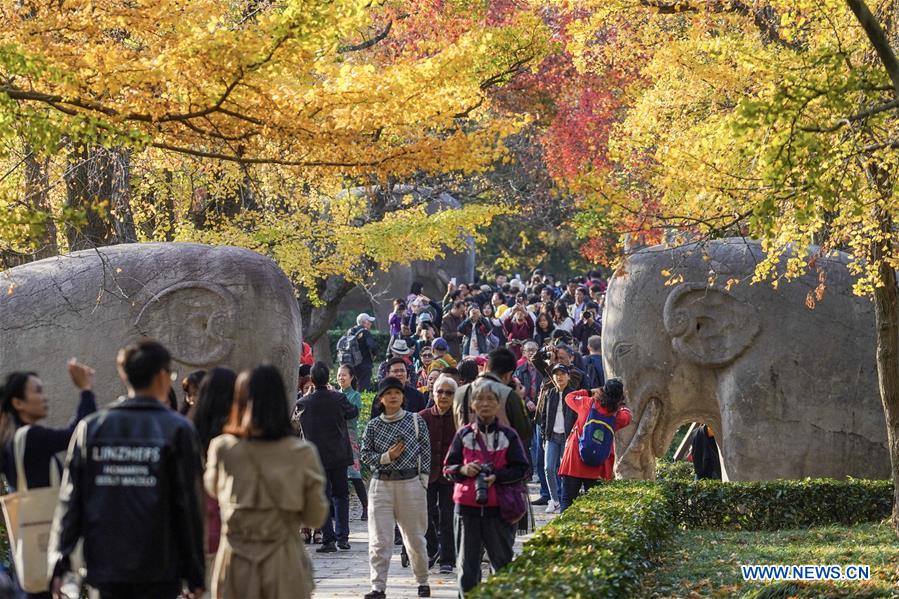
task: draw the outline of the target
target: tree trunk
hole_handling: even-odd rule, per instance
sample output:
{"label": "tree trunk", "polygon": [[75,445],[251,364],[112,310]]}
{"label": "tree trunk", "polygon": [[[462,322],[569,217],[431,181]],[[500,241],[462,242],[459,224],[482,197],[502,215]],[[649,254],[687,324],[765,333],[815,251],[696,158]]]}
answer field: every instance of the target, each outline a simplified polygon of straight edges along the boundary
{"label": "tree trunk", "polygon": [[316,287],[318,297],[323,303],[318,306],[314,305],[305,289],[299,289],[298,300],[303,326],[303,340],[311,345],[316,359],[330,365],[333,358],[330,351],[330,343],[327,333],[333,325],[340,304],[343,299],[355,286],[341,277],[332,276],[318,281]]}
{"label": "tree trunk", "polygon": [[49,197],[49,158],[39,160],[35,155],[33,148],[25,146],[25,192],[26,202],[31,205],[34,209],[47,215],[44,226],[43,234],[37,242],[37,248],[32,258],[37,260],[57,255],[59,252],[57,240],[57,228]]}
{"label": "tree trunk", "polygon": [[136,230],[130,204],[130,152],[123,149],[109,149],[98,147],[79,147],[70,152],[69,165],[65,177],[67,192],[67,206],[85,211],[85,223],[80,227],[67,226],[66,236],[71,251],[121,243],[137,242]]}
{"label": "tree trunk", "polygon": [[130,164],[130,151],[122,149],[113,150],[103,150],[106,161],[106,167],[101,173],[101,177],[105,173],[106,177],[101,179],[101,183],[104,187],[108,186],[108,195],[110,203],[110,219],[115,235],[115,243],[137,243],[136,229],[130,202],[131,197]]}
{"label": "tree trunk", "polygon": [[899,536],[899,290],[895,271],[884,258],[893,254],[892,242],[893,230],[892,218],[887,211],[878,209],[878,218],[884,241],[872,243],[872,258],[879,263],[879,273],[882,286],[875,289],[874,297],[877,349],[876,355],[880,393],[886,421],[888,445],[891,462],[894,491],[894,502],[892,516],[892,525]]}

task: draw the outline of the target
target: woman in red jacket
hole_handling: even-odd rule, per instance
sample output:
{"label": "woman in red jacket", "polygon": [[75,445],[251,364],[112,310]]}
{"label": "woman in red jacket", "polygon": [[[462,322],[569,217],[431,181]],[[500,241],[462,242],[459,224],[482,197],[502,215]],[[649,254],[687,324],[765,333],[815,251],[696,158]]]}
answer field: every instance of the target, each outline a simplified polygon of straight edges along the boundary
{"label": "woman in red jacket", "polygon": [[615,431],[632,423],[632,413],[623,403],[623,385],[619,379],[612,378],[606,381],[602,388],[590,390],[577,390],[570,393],[565,397],[566,405],[578,414],[576,424],[569,435],[560,464],[559,473],[562,479],[561,502],[561,513],[571,505],[583,486],[585,493],[601,479],[610,480],[614,477],[614,465],[615,461],[614,442],[606,460],[598,466],[591,466],[584,463],[581,458],[578,447],[578,436],[584,427],[591,408],[595,406],[602,416],[615,416]]}

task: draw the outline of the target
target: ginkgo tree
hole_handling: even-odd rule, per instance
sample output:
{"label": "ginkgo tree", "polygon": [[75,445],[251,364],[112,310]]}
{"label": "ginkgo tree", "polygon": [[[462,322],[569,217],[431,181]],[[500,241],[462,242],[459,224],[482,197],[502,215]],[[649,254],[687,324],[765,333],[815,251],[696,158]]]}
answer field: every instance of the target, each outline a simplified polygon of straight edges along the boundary
{"label": "ginkgo tree", "polygon": [[[899,531],[899,298],[895,270],[899,266],[897,180],[899,161],[899,65],[892,45],[899,17],[895,3],[858,0],[768,1],[617,0],[576,2],[585,16],[580,22],[579,46],[571,49],[582,56],[581,68],[588,73],[596,56],[639,61],[641,67],[637,84],[627,89],[627,116],[608,138],[609,169],[583,173],[578,182],[595,215],[611,224],[621,216],[642,212],[650,217],[649,224],[695,236],[717,236],[736,232],[760,239],[768,255],[756,271],[756,281],[794,277],[811,268],[805,249],[816,243],[823,253],[837,249],[850,251],[857,280],[855,292],[873,297],[876,318],[877,364],[896,494],[893,523]],[[632,36],[605,35],[610,24],[627,23]],[[787,271],[777,268],[783,259]]]}
{"label": "ginkgo tree", "polygon": [[463,175],[481,172],[504,158],[503,139],[528,121],[528,116],[496,110],[489,91],[507,82],[545,54],[548,37],[539,16],[525,10],[507,11],[501,21],[492,21],[487,4],[463,0],[442,3],[439,13],[453,28],[433,28],[433,6],[412,1],[204,0],[68,0],[64,2],[18,2],[0,6],[0,252],[17,259],[105,243],[158,240],[201,240],[242,244],[272,254],[294,278],[301,296],[314,303],[339,301],[340,293],[391,262],[432,258],[489,223],[503,208],[483,204],[464,207],[453,214],[423,218],[420,204],[339,198],[341,190],[361,185],[386,189],[433,173]]}
{"label": "ginkgo tree", "polygon": [[434,47],[428,55],[408,57],[401,52],[387,62],[371,61],[343,44],[357,32],[372,26],[373,11],[357,0],[238,3],[219,0],[159,1],[74,0],[61,3],[5,3],[0,11],[3,22],[0,63],[5,72],[0,94],[4,100],[0,117],[37,149],[51,150],[65,137],[104,145],[127,144],[248,165],[271,164],[301,168],[308,178],[330,174],[389,173],[400,177],[420,170],[466,168],[492,155],[496,137],[509,129],[510,120],[496,118],[483,126],[462,131],[455,117],[485,108],[482,84],[493,77],[499,81],[539,54],[539,32],[526,33],[538,24],[522,12],[521,21],[506,27],[469,29],[450,45]]}

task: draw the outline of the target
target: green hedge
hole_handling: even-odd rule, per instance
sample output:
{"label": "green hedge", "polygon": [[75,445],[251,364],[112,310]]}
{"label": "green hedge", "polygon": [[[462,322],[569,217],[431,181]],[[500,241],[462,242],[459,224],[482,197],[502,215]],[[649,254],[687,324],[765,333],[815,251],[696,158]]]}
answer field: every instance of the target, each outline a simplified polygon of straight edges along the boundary
{"label": "green hedge", "polygon": [[360,434],[364,431],[365,425],[368,421],[368,417],[371,412],[371,406],[375,396],[375,391],[366,391],[360,393],[362,403],[362,407],[360,413]]}
{"label": "green hedge", "polygon": [[504,598],[510,596],[545,597],[602,597],[615,598],[632,596],[643,573],[650,567],[651,560],[676,528],[720,528],[750,530],[794,528],[832,524],[850,525],[867,521],[879,521],[889,516],[892,508],[893,488],[891,481],[810,479],[754,482],[686,481],[676,479],[655,481],[616,481],[599,485],[578,500],[562,515],[538,531],[525,545],[521,553],[509,566],[480,585],[471,596],[485,598]]}
{"label": "green hedge", "polygon": [[693,481],[695,472],[692,462],[683,461],[671,462],[672,461],[657,460],[656,465],[656,479],[662,481]]}
{"label": "green hedge", "polygon": [[830,524],[852,525],[862,522],[877,521],[890,516],[893,500],[893,483],[888,480],[858,480],[807,479],[752,482],[685,481],[665,481],[663,485],[670,502],[673,517],[678,525],[685,528],[724,528],[732,530],[773,530],[787,528],[800,528]]}
{"label": "green hedge", "polygon": [[632,594],[649,563],[650,556],[658,550],[674,529],[667,498],[660,486],[641,482],[618,482],[598,487],[572,505],[564,514],[538,531],[525,545],[521,554],[506,568],[478,587],[471,596],[484,598],[529,597],[626,597]]}

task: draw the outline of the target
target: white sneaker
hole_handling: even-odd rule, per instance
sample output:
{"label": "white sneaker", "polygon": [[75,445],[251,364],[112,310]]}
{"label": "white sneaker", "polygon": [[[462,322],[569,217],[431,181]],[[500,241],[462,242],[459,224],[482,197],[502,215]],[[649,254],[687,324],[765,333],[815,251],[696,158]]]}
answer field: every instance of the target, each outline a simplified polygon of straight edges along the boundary
{"label": "white sneaker", "polygon": [[554,513],[557,511],[558,507],[552,499],[550,499],[547,504],[545,511],[545,513],[549,514]]}

